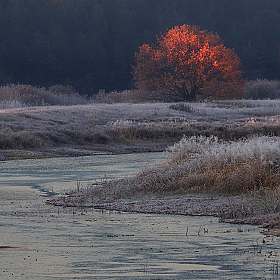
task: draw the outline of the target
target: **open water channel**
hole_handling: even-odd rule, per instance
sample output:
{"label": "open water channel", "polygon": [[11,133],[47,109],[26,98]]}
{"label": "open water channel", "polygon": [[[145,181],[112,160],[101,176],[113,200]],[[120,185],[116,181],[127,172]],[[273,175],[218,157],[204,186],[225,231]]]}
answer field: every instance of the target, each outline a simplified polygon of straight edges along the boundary
{"label": "open water channel", "polygon": [[83,210],[50,206],[43,203],[50,195],[71,188],[75,188],[78,181],[86,183],[95,179],[121,177],[130,175],[145,167],[161,162],[167,156],[162,153],[147,153],[145,154],[111,155],[99,155],[87,157],[27,160],[0,162],[0,279],[159,279],[278,279],[278,267],[280,243],[278,237],[267,237],[261,234],[258,227],[243,225],[234,225],[219,223],[217,218],[168,215],[125,213],[111,211]]}

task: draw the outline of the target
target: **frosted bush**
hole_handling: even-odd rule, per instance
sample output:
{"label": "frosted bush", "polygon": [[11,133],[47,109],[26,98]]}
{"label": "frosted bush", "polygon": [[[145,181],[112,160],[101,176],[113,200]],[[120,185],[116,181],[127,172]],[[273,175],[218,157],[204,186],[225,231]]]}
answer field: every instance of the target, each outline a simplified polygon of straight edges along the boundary
{"label": "frosted bush", "polygon": [[280,137],[270,137],[266,136],[250,138],[251,139],[245,139],[235,142],[227,142],[220,140],[214,136],[207,137],[205,136],[194,136],[189,138],[183,137],[180,142],[168,148],[168,150],[172,155],[172,161],[189,159],[192,158],[201,159],[206,166],[210,161],[223,162],[229,162],[252,159],[253,160],[260,160],[262,163],[269,159],[273,160],[273,158],[280,156]]}
{"label": "frosted bush", "polygon": [[99,90],[98,93],[91,98],[94,103],[105,103],[109,104],[120,103],[137,103],[142,102],[147,100],[140,92],[133,90],[125,90],[120,92],[118,91],[114,91],[107,93],[103,90]]}
{"label": "frosted bush", "polygon": [[170,108],[174,110],[180,111],[187,112],[189,113],[194,112],[193,106],[192,108],[190,105],[191,104],[181,102],[179,103],[170,105]]}
{"label": "frosted bush", "polygon": [[14,103],[15,108],[23,107],[28,106],[35,106],[58,105],[70,105],[83,104],[87,103],[87,100],[74,91],[71,87],[58,86],[54,86],[49,89],[35,87],[30,85],[13,85],[4,86],[0,87],[0,102],[8,108],[13,108],[11,107]]}
{"label": "frosted bush", "polygon": [[172,153],[173,157],[174,160],[178,159],[181,160],[192,157],[192,159],[195,155],[205,153],[209,148],[211,149],[217,145],[221,142],[218,138],[212,135],[210,137],[200,136],[193,136],[188,138],[184,136],[180,141],[167,149],[168,151]]}
{"label": "frosted bush", "polygon": [[15,99],[11,100],[6,100],[0,101],[0,109],[4,109],[17,108],[22,108],[27,107],[27,105]]}
{"label": "frosted bush", "polygon": [[115,128],[130,127],[134,125],[135,123],[131,120],[117,120],[115,121],[109,121],[107,124],[107,125]]}
{"label": "frosted bush", "polygon": [[152,102],[162,102],[162,96],[153,92],[148,92],[136,90],[135,90],[113,91],[108,93],[106,93],[104,89],[100,89],[97,94],[93,95],[91,99],[95,103],[105,103],[109,104],[120,103],[133,103]]}
{"label": "frosted bush", "polygon": [[268,127],[279,126],[280,124],[280,116],[273,116],[273,117],[255,118],[251,117],[248,121],[247,123],[249,127],[263,127],[270,126]]}
{"label": "frosted bush", "polygon": [[257,79],[259,80],[250,81],[246,84],[245,89],[245,97],[249,99],[276,99],[280,98],[280,82],[278,81],[270,81],[266,79]]}

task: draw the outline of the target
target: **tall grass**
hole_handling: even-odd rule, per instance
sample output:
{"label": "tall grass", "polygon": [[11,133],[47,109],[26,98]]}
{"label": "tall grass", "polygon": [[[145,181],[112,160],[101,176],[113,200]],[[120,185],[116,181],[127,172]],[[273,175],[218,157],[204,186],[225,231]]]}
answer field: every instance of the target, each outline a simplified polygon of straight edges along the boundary
{"label": "tall grass", "polygon": [[110,182],[100,187],[95,187],[86,195],[89,197],[96,196],[100,196],[108,198],[122,198],[140,195],[155,194],[159,195],[172,194],[179,194],[193,192],[220,192],[228,194],[248,194],[257,192],[270,190],[274,191],[279,190],[280,180],[280,138],[264,136],[260,137],[255,137],[232,142],[224,142],[213,136],[208,137],[202,136],[195,136],[189,138],[185,137],[178,143],[168,149],[171,156],[168,162],[160,166],[148,169],[142,171],[132,178],[127,178]]}
{"label": "tall grass", "polygon": [[171,163],[180,169],[185,167],[189,172],[180,178],[178,178],[180,183],[180,189],[188,189],[221,191],[233,193],[245,193],[256,190],[269,188],[270,189],[278,188],[280,183],[280,171],[279,167],[280,159],[280,137],[271,137],[265,136],[246,139],[242,139],[238,141],[225,142],[220,140],[216,137],[206,137],[200,136],[198,137],[183,138],[180,142],[169,148],[173,156]]}

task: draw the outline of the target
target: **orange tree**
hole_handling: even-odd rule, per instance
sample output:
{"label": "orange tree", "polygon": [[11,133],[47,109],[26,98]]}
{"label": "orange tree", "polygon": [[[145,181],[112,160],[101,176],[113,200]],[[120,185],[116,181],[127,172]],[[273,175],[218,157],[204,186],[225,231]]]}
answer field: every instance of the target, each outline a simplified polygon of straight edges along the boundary
{"label": "orange tree", "polygon": [[177,26],[158,38],[155,45],[144,44],[135,55],[136,65],[133,69],[133,73],[136,87],[141,90],[159,92],[164,94],[168,94],[172,93],[173,98],[188,101],[195,100],[198,94],[226,98],[239,98],[243,96],[242,89],[244,82],[242,75],[241,64],[240,60],[233,50],[226,48],[218,35],[204,30],[200,30],[197,26],[184,25]]}

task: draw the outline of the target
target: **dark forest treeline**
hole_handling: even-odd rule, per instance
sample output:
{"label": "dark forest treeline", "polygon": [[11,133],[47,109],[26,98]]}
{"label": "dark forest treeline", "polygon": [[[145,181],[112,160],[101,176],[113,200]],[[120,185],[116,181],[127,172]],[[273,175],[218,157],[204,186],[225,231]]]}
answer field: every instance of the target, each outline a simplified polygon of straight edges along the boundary
{"label": "dark forest treeline", "polygon": [[252,79],[261,78],[280,79],[279,49],[280,41],[280,0],[213,0],[209,1],[201,0],[1,0],[0,7],[0,84],[15,83],[23,83],[41,86],[50,86],[54,84],[65,84],[72,86],[82,93],[89,94],[96,93],[99,89],[112,90],[120,90],[134,87],[131,75],[131,66],[134,62],[134,54],[142,44],[155,42],[157,34],[163,33],[174,26],[184,24],[198,25],[203,29],[217,32],[225,41],[226,46],[234,49],[241,59],[247,78]]}

